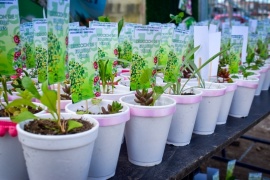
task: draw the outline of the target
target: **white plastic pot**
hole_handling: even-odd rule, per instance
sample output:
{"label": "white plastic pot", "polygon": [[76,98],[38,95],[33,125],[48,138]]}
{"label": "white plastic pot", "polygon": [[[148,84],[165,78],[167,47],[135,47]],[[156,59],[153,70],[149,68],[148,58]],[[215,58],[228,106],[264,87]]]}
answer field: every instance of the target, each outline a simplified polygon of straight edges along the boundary
{"label": "white plastic pot", "polygon": [[[123,104],[123,108],[121,112],[114,114],[104,114],[88,115],[94,118],[98,121],[100,126],[97,139],[96,139],[94,148],[90,167],[89,172],[89,179],[108,179],[113,176],[114,176],[118,160],[119,155],[126,122],[130,119],[130,111],[127,105]],[[81,103],[71,104],[71,103],[66,106],[66,112],[75,113],[77,109],[79,109],[85,104]],[[113,102],[110,100],[102,100],[100,106],[106,107]],[[93,105],[91,103],[89,100],[89,107]]]}
{"label": "white plastic pot", "polygon": [[[223,85],[219,83],[207,82],[205,82],[205,88],[198,88],[203,92],[202,96],[202,100],[200,103],[193,132],[193,133],[203,135],[208,135],[214,133],[214,132],[218,118],[220,109],[223,99],[223,97],[226,91],[226,87]],[[197,86],[198,84],[194,82],[191,82],[187,84],[191,86]]]}
{"label": "white plastic pot", "polygon": [[267,91],[269,89],[270,83],[270,64],[266,64],[265,66],[267,67],[266,77],[265,78],[262,88],[263,91]]}
{"label": "white plastic pot", "polygon": [[[17,136],[16,124],[12,122],[11,121],[9,117],[0,117],[0,179],[7,180],[29,180],[28,176],[25,161],[23,154],[23,150]],[[36,114],[41,114],[45,113],[45,110],[38,113]],[[44,108],[41,104],[35,103],[36,104],[43,107]]]}
{"label": "white plastic pot", "polygon": [[227,87],[226,90],[226,92],[223,98],[223,100],[219,113],[218,117],[217,124],[218,125],[226,124],[230,108],[235,91],[237,89],[237,85],[234,81],[234,83],[222,83],[223,85]]}
{"label": "white plastic pot", "polygon": [[176,101],[168,97],[162,96],[160,98],[156,103],[155,106],[142,106],[134,102],[134,94],[120,98],[120,102],[126,103],[130,107],[131,119],[126,123],[125,134],[125,139],[127,147],[128,154],[128,158],[130,162],[136,165],[143,166],[153,166],[161,163],[165,147],[172,118],[174,112],[176,108]]}
{"label": "white plastic pot", "polygon": [[232,103],[230,108],[229,115],[231,116],[240,118],[248,116],[250,109],[254,96],[254,95],[259,83],[259,79],[255,77],[249,77],[246,79],[241,78],[239,79],[234,79],[234,81],[236,81],[238,87],[237,88],[233,97]]}
{"label": "white plastic pot", "polygon": [[194,127],[197,114],[200,102],[202,99],[202,91],[198,90],[194,90],[195,95],[172,95],[168,94],[167,96],[174,99],[176,102],[176,110],[173,116],[167,140],[167,144],[171,144],[175,146],[184,146],[190,143],[191,138]]}
{"label": "white plastic pot", "polygon": [[[99,125],[97,121],[91,117],[66,113],[62,113],[61,116],[64,119],[68,119],[73,118],[77,119],[81,118],[85,120],[89,121],[94,124],[93,128],[87,131],[81,133],[66,135],[40,135],[27,132],[23,129],[25,124],[32,120],[27,121],[17,124],[16,128],[18,132],[18,138],[22,145],[23,149],[24,155],[26,162],[29,179],[48,180],[57,180],[61,179],[70,180],[78,179],[85,180],[87,179],[94,143],[98,133],[98,127]],[[50,114],[46,114],[42,115],[39,115],[39,117],[46,118],[52,118]]]}

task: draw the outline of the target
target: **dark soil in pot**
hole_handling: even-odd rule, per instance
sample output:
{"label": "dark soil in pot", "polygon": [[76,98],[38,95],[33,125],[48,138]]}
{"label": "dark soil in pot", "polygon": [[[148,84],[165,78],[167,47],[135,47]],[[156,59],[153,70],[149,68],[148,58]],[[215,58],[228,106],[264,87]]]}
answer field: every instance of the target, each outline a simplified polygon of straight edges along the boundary
{"label": "dark soil in pot", "polygon": [[83,124],[83,126],[78,128],[75,128],[69,131],[67,131],[68,127],[68,123],[67,125],[68,120],[61,120],[61,123],[65,123],[65,125],[66,133],[62,133],[59,128],[56,121],[51,120],[47,119],[43,120],[34,120],[24,125],[24,130],[31,133],[35,134],[48,135],[59,135],[70,134],[74,134],[82,132],[89,130],[94,127],[94,124],[91,123],[87,121],[80,119],[73,119],[71,120],[76,121],[82,124]]}

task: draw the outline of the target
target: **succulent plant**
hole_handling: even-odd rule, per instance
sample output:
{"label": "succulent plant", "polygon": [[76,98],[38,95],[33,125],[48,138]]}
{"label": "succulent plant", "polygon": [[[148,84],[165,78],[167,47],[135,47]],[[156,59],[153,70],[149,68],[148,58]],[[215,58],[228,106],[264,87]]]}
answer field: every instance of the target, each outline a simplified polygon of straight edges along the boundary
{"label": "succulent plant", "polygon": [[108,104],[107,106],[107,110],[103,107],[101,107],[102,113],[105,114],[112,114],[119,113],[123,108],[122,104],[116,101],[113,101],[112,104]]}
{"label": "succulent plant", "polygon": [[140,104],[141,105],[147,106],[151,105],[153,101],[153,97],[152,96],[154,92],[155,91],[150,91],[149,93],[147,89],[143,89],[142,91],[138,90],[136,90],[135,96],[137,97],[134,100],[135,102]]}

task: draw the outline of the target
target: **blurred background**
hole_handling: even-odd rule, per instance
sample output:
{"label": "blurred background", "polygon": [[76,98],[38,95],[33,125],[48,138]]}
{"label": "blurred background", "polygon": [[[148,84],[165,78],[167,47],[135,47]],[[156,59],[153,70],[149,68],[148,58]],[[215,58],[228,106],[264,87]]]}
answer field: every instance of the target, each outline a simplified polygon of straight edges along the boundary
{"label": "blurred background", "polygon": [[[201,21],[209,19],[217,19],[224,21],[231,17],[232,20],[239,21],[242,23],[246,22],[250,19],[257,19],[270,18],[270,0],[123,0],[70,0],[71,4],[71,21],[79,21],[83,24],[90,20],[97,19],[98,16],[104,15],[109,16],[112,21],[119,21],[123,16],[126,22],[131,22],[145,24],[149,22],[160,22],[165,23],[170,21],[169,14],[177,14],[180,12],[184,12],[186,17],[192,15],[197,21]],[[43,7],[46,6],[46,0],[19,0],[21,18],[21,22],[30,21],[34,17],[43,17]]]}

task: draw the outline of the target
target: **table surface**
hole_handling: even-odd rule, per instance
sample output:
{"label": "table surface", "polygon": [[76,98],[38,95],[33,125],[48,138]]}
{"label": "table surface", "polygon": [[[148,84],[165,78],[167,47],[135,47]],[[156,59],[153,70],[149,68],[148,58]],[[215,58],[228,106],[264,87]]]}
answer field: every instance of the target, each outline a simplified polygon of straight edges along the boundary
{"label": "table surface", "polygon": [[270,91],[262,91],[260,96],[255,96],[252,105],[249,115],[245,118],[235,118],[229,116],[225,125],[217,125],[214,133],[210,135],[199,135],[193,134],[192,137],[191,142],[188,146],[177,147],[170,145],[166,145],[162,163],[152,167],[142,167],[131,164],[128,160],[126,145],[124,142],[122,145],[115,176],[111,178],[116,180],[123,179],[153,179],[157,180],[174,179],[181,179],[183,178],[200,166],[200,164],[227,146],[265,118],[270,112]]}

